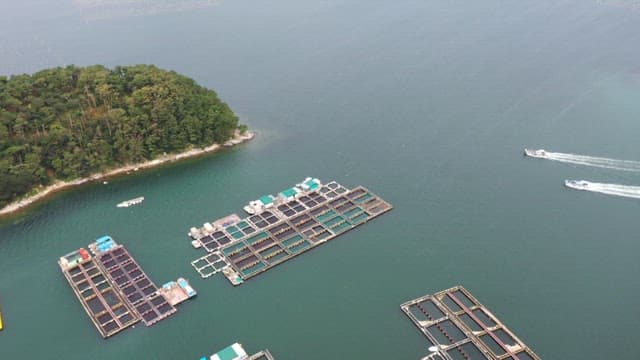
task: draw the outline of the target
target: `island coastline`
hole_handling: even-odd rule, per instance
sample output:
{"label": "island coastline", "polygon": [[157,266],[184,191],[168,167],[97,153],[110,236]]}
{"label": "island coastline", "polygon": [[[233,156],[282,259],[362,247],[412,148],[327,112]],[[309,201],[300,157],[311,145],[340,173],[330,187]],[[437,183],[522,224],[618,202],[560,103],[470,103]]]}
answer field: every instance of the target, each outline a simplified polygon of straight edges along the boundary
{"label": "island coastline", "polygon": [[37,193],[29,195],[23,198],[12,202],[0,209],[0,217],[5,217],[36,204],[54,194],[63,190],[91,182],[102,180],[140,170],[152,168],[164,164],[215,152],[224,147],[229,147],[237,145],[255,138],[255,132],[247,131],[241,134],[238,130],[233,138],[222,144],[213,144],[204,148],[192,148],[186,151],[174,154],[168,154],[160,156],[155,159],[139,163],[125,165],[105,172],[96,173],[89,176],[69,181],[56,180],[52,185],[38,187]]}

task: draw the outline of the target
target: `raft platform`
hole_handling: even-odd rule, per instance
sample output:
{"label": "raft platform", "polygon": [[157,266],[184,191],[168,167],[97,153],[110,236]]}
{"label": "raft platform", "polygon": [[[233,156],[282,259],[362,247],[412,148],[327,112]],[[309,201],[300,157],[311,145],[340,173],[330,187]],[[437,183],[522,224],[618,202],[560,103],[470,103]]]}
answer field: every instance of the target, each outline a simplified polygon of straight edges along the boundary
{"label": "raft platform", "polygon": [[[88,246],[93,256],[83,248],[61,257],[58,263],[73,290],[101,335],[106,338],[142,320],[146,326],[150,326],[174,314],[178,310],[173,306],[179,302],[173,291],[161,291],[147,275],[123,245],[117,244],[110,236],[103,236]],[[188,287],[195,297],[195,292],[183,278],[177,280],[187,285],[181,288]]]}
{"label": "raft platform", "polygon": [[401,305],[401,309],[427,338],[430,343],[429,354],[422,360],[456,360],[460,359],[471,360],[540,360],[540,358],[481,303],[462,286],[457,286],[431,295],[427,295],[407,302]]}
{"label": "raft platform", "polygon": [[276,199],[273,206],[261,212],[227,225],[207,230],[198,240],[202,243],[202,247],[208,254],[193,261],[192,265],[202,277],[206,278],[221,271],[233,285],[237,285],[286,261],[326,242],[392,209],[391,205],[361,185],[351,190],[333,181],[314,190],[300,193],[293,197]]}
{"label": "raft platform", "polygon": [[174,306],[196,296],[197,294],[195,290],[191,286],[186,279],[180,278],[176,281],[172,281],[165,284],[158,290],[158,293],[162,295],[168,301],[171,306]]}
{"label": "raft platform", "polygon": [[109,337],[140,321],[140,316],[112,284],[107,278],[105,271],[97,265],[95,260],[88,255],[83,258],[79,252],[83,250],[87,253],[84,248],[64,256],[58,261],[64,275],[81,304],[103,338]]}

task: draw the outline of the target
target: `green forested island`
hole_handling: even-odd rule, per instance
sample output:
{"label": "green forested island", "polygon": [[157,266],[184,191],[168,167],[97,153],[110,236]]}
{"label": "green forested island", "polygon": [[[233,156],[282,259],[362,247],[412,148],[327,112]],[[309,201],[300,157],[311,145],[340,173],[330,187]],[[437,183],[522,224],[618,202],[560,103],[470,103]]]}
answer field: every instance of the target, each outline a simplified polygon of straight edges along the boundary
{"label": "green forested island", "polygon": [[219,100],[215,92],[198,85],[190,78],[149,65],[121,66],[111,69],[97,65],[86,67],[69,66],[40,71],[32,75],[0,76],[0,208],[38,185],[46,185],[57,179],[66,180],[82,177],[111,168],[151,159],[163,154],[179,152],[193,146],[199,147],[227,141],[239,127],[244,129],[230,108]]}

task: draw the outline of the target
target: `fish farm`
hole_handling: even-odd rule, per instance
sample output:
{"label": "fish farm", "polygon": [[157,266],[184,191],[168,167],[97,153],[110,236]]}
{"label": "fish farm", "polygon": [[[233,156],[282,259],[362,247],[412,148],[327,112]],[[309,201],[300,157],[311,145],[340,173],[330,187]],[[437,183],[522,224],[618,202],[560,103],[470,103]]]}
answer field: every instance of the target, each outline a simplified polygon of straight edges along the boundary
{"label": "fish farm", "polygon": [[[110,236],[103,236],[88,246],[93,256],[86,249],[81,248],[60,258],[58,263],[65,277],[102,337],[107,338],[142,320],[146,326],[150,326],[174,314],[177,310],[173,304],[195,296],[195,292],[187,285],[192,291],[191,296],[180,297],[176,295],[176,290],[165,289],[165,293],[159,289],[147,275],[123,245],[117,244]],[[172,295],[168,299],[165,294]],[[177,297],[181,301],[174,301]]]}
{"label": "fish farm", "polygon": [[244,209],[251,215],[243,219],[234,214],[212,223],[207,223],[200,229],[192,228],[189,234],[196,243],[194,247],[202,249],[208,253],[190,263],[203,279],[221,271],[233,285],[240,285],[246,280],[264,272],[300,254],[324,243],[392,209],[391,205],[361,185],[349,190],[335,181],[322,185],[318,179],[307,178],[304,182],[282,192],[276,197],[269,195],[252,202]]}
{"label": "fish farm", "polygon": [[421,360],[541,360],[536,354],[510,331],[507,327],[465,289],[461,285],[437,293],[433,295],[428,295],[412,300],[401,305],[402,310],[427,338],[431,344],[429,348],[430,354]]}

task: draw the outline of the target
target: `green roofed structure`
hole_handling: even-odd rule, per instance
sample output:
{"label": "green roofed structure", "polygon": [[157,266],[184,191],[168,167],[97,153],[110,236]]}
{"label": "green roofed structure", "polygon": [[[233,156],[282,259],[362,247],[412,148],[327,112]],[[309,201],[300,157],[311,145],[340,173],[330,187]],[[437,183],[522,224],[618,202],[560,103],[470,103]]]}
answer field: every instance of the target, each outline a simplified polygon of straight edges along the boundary
{"label": "green roofed structure", "polygon": [[320,185],[320,183],[315,179],[306,180],[304,184],[308,186],[309,190],[316,190]]}
{"label": "green roofed structure", "polygon": [[237,360],[245,358],[247,355],[245,351],[240,344],[235,343],[214,354],[211,358],[211,360]]}
{"label": "green roofed structure", "polygon": [[[209,360],[274,360],[273,356],[272,356],[268,350],[264,350],[257,353],[253,355],[248,355],[240,343],[235,343],[214,354],[210,356]],[[201,360],[205,360],[207,358],[202,356]]]}
{"label": "green roofed structure", "polygon": [[293,197],[298,193],[295,188],[288,188],[280,193],[284,198],[288,198]]}
{"label": "green roofed structure", "polygon": [[271,204],[274,201],[273,196],[269,195],[261,196],[259,200],[265,205]]}

